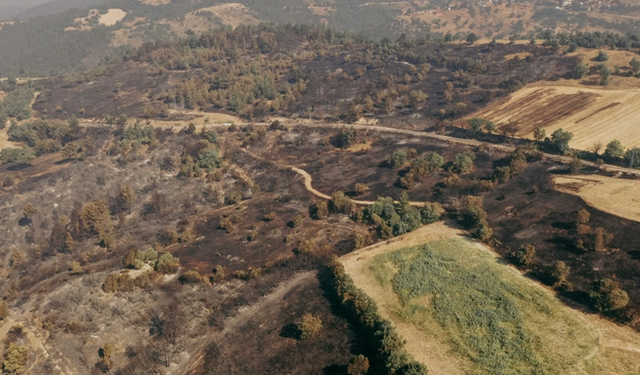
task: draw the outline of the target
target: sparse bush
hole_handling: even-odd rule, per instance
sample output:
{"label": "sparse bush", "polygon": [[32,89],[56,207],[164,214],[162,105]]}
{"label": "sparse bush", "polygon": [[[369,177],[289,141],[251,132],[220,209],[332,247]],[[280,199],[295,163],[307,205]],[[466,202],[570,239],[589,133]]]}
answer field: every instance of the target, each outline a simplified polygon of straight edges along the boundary
{"label": "sparse bush", "polygon": [[573,157],[569,165],[569,172],[573,174],[577,174],[582,168],[583,166],[582,161],[576,157]]}
{"label": "sparse bush", "polygon": [[263,220],[267,222],[274,221],[277,216],[275,212],[276,211],[271,211],[263,216]]}
{"label": "sparse bush", "polygon": [[218,282],[223,281],[226,277],[227,276],[226,271],[224,267],[220,265],[216,265],[213,269],[212,271],[213,275],[210,279],[214,282]]}
{"label": "sparse bush", "polygon": [[355,210],[355,203],[342,192],[341,191],[337,191],[332,193],[330,204],[330,207],[333,212],[342,213],[349,215]]}
{"label": "sparse bush", "polygon": [[588,68],[584,62],[579,62],[574,68],[572,72],[572,75],[573,79],[578,80],[584,77],[584,75],[588,72]]}
{"label": "sparse bush", "polygon": [[311,211],[313,216],[317,219],[324,219],[328,217],[329,213],[328,202],[324,200],[318,200],[312,207]]}
{"label": "sparse bush", "polygon": [[353,358],[350,362],[348,366],[347,371],[349,375],[366,375],[370,367],[368,358],[362,355],[358,355]]}
{"label": "sparse bush", "polygon": [[171,253],[165,253],[158,258],[155,269],[159,272],[165,274],[171,274],[176,273],[180,265],[179,258],[174,257]]}
{"label": "sparse bush", "polygon": [[452,171],[455,173],[463,174],[471,172],[475,167],[474,163],[475,157],[475,153],[468,151],[467,152],[461,153],[456,154],[454,160],[452,167]]}
{"label": "sparse bush", "polygon": [[303,223],[304,222],[304,218],[300,215],[296,215],[288,224],[288,226],[292,228],[296,228],[300,227]]}
{"label": "sparse bush", "polygon": [[4,354],[3,371],[6,373],[21,373],[24,369],[27,363],[29,355],[27,346],[21,346],[15,343],[10,343]]}
{"label": "sparse bush", "polygon": [[233,222],[230,218],[224,218],[226,219],[222,219],[219,228],[222,229],[226,230],[227,234],[231,234],[235,232],[236,228],[235,224]]}
{"label": "sparse bush", "polygon": [[342,148],[348,148],[357,141],[357,134],[356,130],[352,127],[348,128],[344,126],[340,131],[334,138],[334,142],[337,147]]}
{"label": "sparse bush", "polygon": [[295,252],[299,254],[303,254],[307,253],[307,254],[315,252],[316,248],[314,241],[310,240],[303,240],[295,250]]}
{"label": "sparse bush", "polygon": [[401,168],[407,160],[407,155],[404,151],[398,150],[394,151],[387,161],[387,165],[388,164],[390,168]]}
{"label": "sparse bush", "polygon": [[83,274],[84,272],[84,270],[80,263],[76,261],[73,261],[70,266],[69,270],[71,275],[76,275]]}
{"label": "sparse bush", "polygon": [[577,214],[575,223],[575,227],[578,228],[582,225],[588,225],[590,220],[590,213],[585,209],[581,209]]}
{"label": "sparse bush", "polygon": [[445,211],[442,206],[438,203],[432,203],[428,202],[420,209],[420,213],[422,220],[422,224],[428,224],[436,222],[440,220]]}
{"label": "sparse bush", "polygon": [[204,277],[198,272],[194,270],[190,270],[186,272],[180,277],[180,281],[184,284],[195,284],[204,283],[206,282],[206,278]]}
{"label": "sparse bush", "polygon": [[3,187],[8,188],[12,186],[15,182],[15,178],[10,174],[6,176],[3,182]]}
{"label": "sparse bush", "polygon": [[522,265],[529,266],[534,263],[534,258],[536,250],[534,246],[530,244],[526,244],[528,245],[523,245],[519,247],[515,254],[515,257],[518,263]]}
{"label": "sparse bush", "polygon": [[356,183],[354,187],[354,189],[357,195],[360,196],[365,194],[369,192],[369,188],[366,184],[360,183]]}
{"label": "sparse bush", "polygon": [[550,275],[554,282],[555,287],[561,286],[567,284],[567,279],[570,273],[570,267],[561,261],[556,261],[553,266],[551,270]]}
{"label": "sparse bush", "polygon": [[599,62],[604,62],[609,60],[609,55],[605,52],[601,50],[596,57],[595,60]]}
{"label": "sparse bush", "polygon": [[358,233],[354,235],[353,240],[353,249],[355,250],[369,246],[371,243],[371,237],[367,234]]}
{"label": "sparse bush", "polygon": [[315,316],[311,314],[307,313],[301,319],[297,324],[297,328],[299,332],[299,338],[303,340],[311,338],[315,336],[322,328],[322,322],[319,316]]}
{"label": "sparse bush", "polygon": [[595,309],[601,312],[608,313],[624,308],[629,302],[628,294],[623,290],[619,288],[619,283],[613,279],[607,278],[602,278],[591,283],[589,289],[589,295]]}
{"label": "sparse bush", "polygon": [[541,142],[545,140],[546,136],[546,131],[544,128],[538,127],[537,127],[534,132],[534,138],[537,142]]}

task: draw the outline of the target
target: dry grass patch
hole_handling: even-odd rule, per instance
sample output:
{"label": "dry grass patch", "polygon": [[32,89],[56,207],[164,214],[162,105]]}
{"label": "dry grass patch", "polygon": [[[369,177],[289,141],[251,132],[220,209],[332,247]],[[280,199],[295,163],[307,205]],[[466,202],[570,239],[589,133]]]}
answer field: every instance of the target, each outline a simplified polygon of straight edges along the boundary
{"label": "dry grass patch", "polygon": [[123,19],[128,13],[121,9],[109,9],[107,13],[100,16],[99,21],[99,25],[112,26]]}
{"label": "dry grass patch", "polygon": [[370,150],[372,146],[372,142],[371,141],[367,141],[364,143],[358,143],[354,144],[347,149],[348,151],[356,153],[359,152],[363,152],[368,151]]}
{"label": "dry grass patch", "polygon": [[215,25],[214,21],[221,23],[226,26],[236,27],[242,24],[256,24],[260,22],[255,16],[254,12],[243,4],[237,3],[227,3],[205,8],[189,13],[185,17],[182,26],[186,29],[200,30],[204,31]]}
{"label": "dry grass patch", "polygon": [[460,232],[439,223],[422,229],[390,242],[370,247],[344,257],[342,261],[346,270],[359,288],[363,289],[379,304],[381,312],[398,326],[398,330],[407,340],[407,350],[437,374],[612,374],[637,373],[640,369],[640,359],[637,333],[593,316],[583,314],[566,306],[547,290],[505,264],[483,245],[462,236]]}
{"label": "dry grass patch", "polygon": [[578,175],[576,176],[557,176],[553,179],[556,190],[581,197],[585,202],[596,209],[627,219],[640,222],[640,198],[637,193],[640,188],[640,181],[608,177],[596,175]]}

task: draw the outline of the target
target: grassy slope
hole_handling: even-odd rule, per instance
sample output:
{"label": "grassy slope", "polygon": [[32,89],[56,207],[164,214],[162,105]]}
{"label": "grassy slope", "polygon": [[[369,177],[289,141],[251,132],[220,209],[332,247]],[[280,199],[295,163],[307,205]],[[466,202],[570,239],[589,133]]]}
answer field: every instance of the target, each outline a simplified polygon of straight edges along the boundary
{"label": "grassy slope", "polygon": [[554,297],[512,269],[500,263],[498,259],[480,245],[462,237],[453,238],[379,255],[371,263],[370,270],[379,283],[392,286],[400,298],[393,315],[398,321],[411,324],[426,332],[442,332],[456,353],[470,361],[472,374],[595,374],[608,373],[615,374],[632,373],[640,369],[637,359],[633,360],[632,352],[624,352],[616,348],[601,348],[599,329],[581,315],[569,309]]}

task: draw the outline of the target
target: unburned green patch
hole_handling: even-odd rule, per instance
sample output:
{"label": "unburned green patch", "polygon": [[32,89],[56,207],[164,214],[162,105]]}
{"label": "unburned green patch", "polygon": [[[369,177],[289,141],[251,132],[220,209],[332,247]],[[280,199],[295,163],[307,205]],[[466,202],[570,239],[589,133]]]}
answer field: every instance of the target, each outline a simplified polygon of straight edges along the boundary
{"label": "unburned green patch", "polygon": [[435,332],[434,325],[441,327],[446,340],[457,353],[471,361],[473,374],[546,374],[569,373],[579,368],[593,374],[582,360],[587,359],[597,346],[597,333],[578,314],[574,314],[554,297],[500,262],[495,256],[470,240],[461,236],[376,256],[370,269],[378,282],[391,286],[401,301],[394,313],[395,317],[413,325],[426,332]]}

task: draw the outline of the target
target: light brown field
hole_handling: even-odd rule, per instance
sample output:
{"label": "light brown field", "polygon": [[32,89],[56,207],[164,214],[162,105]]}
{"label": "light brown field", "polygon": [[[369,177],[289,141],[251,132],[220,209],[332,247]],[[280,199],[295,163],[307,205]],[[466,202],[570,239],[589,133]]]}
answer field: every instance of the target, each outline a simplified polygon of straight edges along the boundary
{"label": "light brown field", "polygon": [[637,125],[640,121],[640,89],[618,90],[607,90],[600,88],[590,88],[579,86],[529,86],[493,103],[471,116],[490,119],[499,125],[512,121],[518,123],[521,129],[518,135],[531,138],[534,130],[538,127],[546,128],[547,135],[560,128],[573,133],[573,138],[570,143],[571,148],[588,149],[600,140],[604,145],[615,139],[621,140],[625,147],[640,146],[640,129]]}
{"label": "light brown field", "polygon": [[[406,350],[429,368],[431,374],[443,375],[466,374],[472,370],[474,365],[454,351],[443,329],[435,322],[425,322],[420,328],[397,317],[395,313],[399,305],[399,299],[389,284],[384,286],[376,278],[371,270],[371,266],[378,255],[401,249],[455,237],[462,236],[464,232],[441,223],[436,223],[386,242],[374,245],[343,256],[340,260],[356,284],[378,303],[380,314],[385,318],[393,321],[402,337],[407,341]],[[571,369],[567,374],[636,374],[640,369],[640,336],[630,328],[618,326],[593,314],[585,314],[556,301],[552,305],[554,319],[560,319],[556,322],[540,321],[534,324],[545,324],[547,328],[540,326],[540,332],[547,332],[551,326],[566,324],[575,325],[559,330],[559,337],[544,336],[548,343],[557,346],[567,341],[564,330],[584,335],[578,355],[570,365]],[[525,277],[515,268],[505,265],[496,265],[497,278],[511,280],[517,285],[539,291],[548,292],[551,299],[555,299],[552,291]],[[477,243],[480,258],[498,258],[491,250],[482,244]]]}
{"label": "light brown field", "polygon": [[577,175],[573,176],[557,176],[553,179],[556,190],[581,197],[587,204],[599,210],[621,217],[631,220],[640,222],[640,181],[608,177],[596,175]]}
{"label": "light brown field", "polygon": [[127,14],[127,12],[126,12],[121,9],[110,9],[109,8],[108,13],[101,15],[99,19],[99,23],[102,25],[108,26],[112,26],[116,24],[117,22],[122,20]]}

